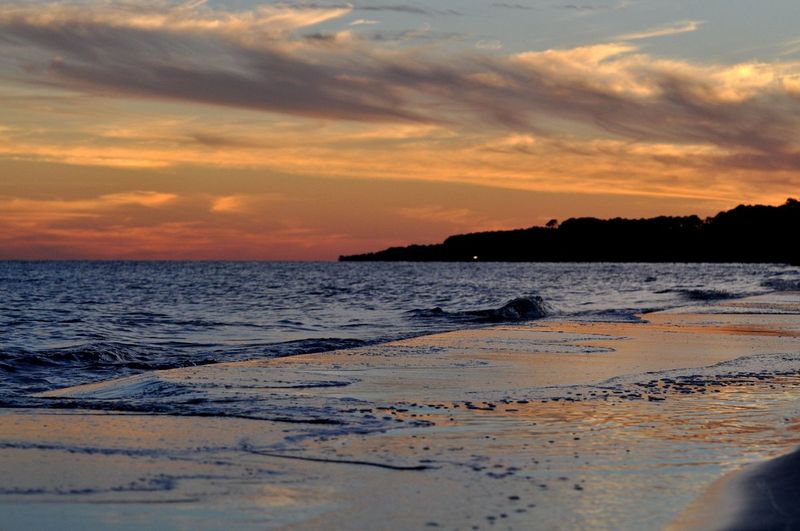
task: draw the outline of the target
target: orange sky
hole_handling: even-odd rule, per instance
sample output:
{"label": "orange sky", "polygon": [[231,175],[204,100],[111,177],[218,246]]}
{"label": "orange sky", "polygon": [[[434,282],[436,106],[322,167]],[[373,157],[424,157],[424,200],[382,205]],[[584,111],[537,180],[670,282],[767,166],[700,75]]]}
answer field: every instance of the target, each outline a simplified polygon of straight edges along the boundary
{"label": "orange sky", "polygon": [[[800,47],[776,30],[775,46],[746,54],[747,47],[704,57],[701,36],[721,30],[711,13],[662,13],[641,8],[649,2],[588,5],[579,13],[543,9],[532,4],[500,4],[483,14],[468,1],[457,9],[394,4],[283,3],[125,2],[84,0],[80,2],[10,2],[0,9],[0,258],[320,259],[414,242],[434,242],[457,232],[530,226],[571,216],[648,216],[664,214],[711,214],[742,202],[781,203],[799,189]],[[535,38],[514,25],[526,17],[542,27]]]}

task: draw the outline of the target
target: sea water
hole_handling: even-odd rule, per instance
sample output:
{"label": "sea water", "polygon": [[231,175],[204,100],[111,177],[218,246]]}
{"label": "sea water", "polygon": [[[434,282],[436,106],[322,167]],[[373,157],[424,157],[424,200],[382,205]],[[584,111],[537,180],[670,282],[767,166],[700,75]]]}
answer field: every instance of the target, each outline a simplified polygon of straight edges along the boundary
{"label": "sea water", "polygon": [[[16,398],[32,393],[159,369],[282,356],[352,347],[456,329],[490,325],[504,319],[519,320],[541,318],[612,320],[636,318],[637,313],[720,299],[800,288],[800,269],[791,266],[764,264],[464,263],[278,263],[254,262],[42,262],[0,261],[0,403],[13,404]],[[495,311],[514,300],[526,302],[521,311]]]}

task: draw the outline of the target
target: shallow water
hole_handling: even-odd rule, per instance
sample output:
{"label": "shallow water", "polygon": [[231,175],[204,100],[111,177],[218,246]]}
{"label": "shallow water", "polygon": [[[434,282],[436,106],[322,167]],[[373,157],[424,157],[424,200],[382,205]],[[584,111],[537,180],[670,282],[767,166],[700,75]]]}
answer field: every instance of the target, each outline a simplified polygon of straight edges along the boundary
{"label": "shallow water", "polygon": [[331,350],[449,330],[480,326],[502,319],[540,316],[488,312],[515,298],[541,296],[548,314],[577,319],[630,319],[636,312],[799,287],[800,270],[788,266],[751,264],[551,264],[463,263],[305,263],[213,262],[0,262],[0,374],[0,398],[110,378],[149,370]]}

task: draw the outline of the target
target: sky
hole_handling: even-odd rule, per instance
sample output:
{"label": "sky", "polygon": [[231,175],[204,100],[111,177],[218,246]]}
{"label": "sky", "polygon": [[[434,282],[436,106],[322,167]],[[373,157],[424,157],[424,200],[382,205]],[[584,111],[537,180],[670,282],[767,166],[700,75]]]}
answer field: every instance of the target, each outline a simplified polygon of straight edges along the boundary
{"label": "sky", "polygon": [[17,1],[0,2],[0,259],[192,259],[321,260],[398,245],[439,242],[449,234],[526,227],[575,216],[710,215],[741,203],[779,204],[800,191],[800,3],[795,0],[485,0],[407,2],[402,0],[256,2],[249,0],[147,0]]}

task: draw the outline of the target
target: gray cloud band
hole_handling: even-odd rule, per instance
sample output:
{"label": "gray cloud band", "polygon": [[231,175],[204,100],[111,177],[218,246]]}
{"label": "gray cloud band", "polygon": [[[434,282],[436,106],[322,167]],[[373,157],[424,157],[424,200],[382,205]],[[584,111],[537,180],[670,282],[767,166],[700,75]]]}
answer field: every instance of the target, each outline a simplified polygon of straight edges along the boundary
{"label": "gray cloud band", "polygon": [[405,121],[454,124],[468,129],[490,127],[517,131],[556,132],[564,121],[620,138],[634,141],[709,144],[731,152],[717,157],[716,162],[736,167],[774,169],[800,169],[797,145],[800,111],[797,95],[781,78],[797,79],[782,66],[762,67],[770,82],[750,83],[736,77],[736,69],[717,66],[703,67],[679,62],[661,61],[639,54],[631,45],[611,45],[501,57],[472,52],[449,53],[415,49],[385,49],[351,35],[347,40],[298,38],[297,29],[264,31],[244,40],[240,33],[198,23],[188,29],[175,21],[140,26],[70,12],[60,17],[40,18],[19,10],[0,14],[0,46],[26,65],[25,80],[109,96],[155,98],[228,106],[305,116],[362,121]]}

